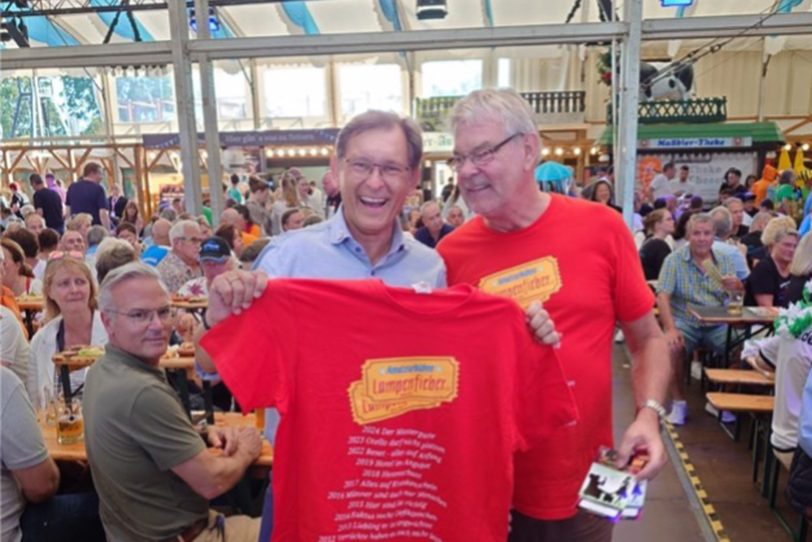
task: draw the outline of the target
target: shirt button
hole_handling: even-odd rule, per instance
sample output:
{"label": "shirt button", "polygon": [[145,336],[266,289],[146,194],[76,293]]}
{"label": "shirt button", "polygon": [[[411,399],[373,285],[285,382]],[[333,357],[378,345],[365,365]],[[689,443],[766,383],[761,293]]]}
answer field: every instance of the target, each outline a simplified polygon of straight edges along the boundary
{"label": "shirt button", "polygon": [[370,273],[371,276],[375,276],[376,272],[375,274],[375,270],[371,270]]}

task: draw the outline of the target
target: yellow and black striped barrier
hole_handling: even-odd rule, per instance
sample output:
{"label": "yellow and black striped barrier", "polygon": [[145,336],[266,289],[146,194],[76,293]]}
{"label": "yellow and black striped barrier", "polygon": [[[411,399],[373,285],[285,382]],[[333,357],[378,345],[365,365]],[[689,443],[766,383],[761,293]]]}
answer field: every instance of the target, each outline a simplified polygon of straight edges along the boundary
{"label": "yellow and black striped barrier", "polygon": [[719,542],[730,542],[730,539],[726,532],[722,523],[717,514],[713,505],[709,502],[707,494],[703,487],[694,467],[689,458],[684,446],[681,442],[678,434],[670,423],[666,422],[665,427],[681,461],[683,469],[689,479],[695,495],[701,506],[703,512],[706,517],[708,524]]}

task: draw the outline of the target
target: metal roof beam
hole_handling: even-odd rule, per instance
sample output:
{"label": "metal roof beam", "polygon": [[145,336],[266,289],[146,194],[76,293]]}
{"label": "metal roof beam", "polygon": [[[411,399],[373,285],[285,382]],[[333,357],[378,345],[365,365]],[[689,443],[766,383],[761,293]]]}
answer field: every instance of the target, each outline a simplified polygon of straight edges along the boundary
{"label": "metal roof beam", "polygon": [[169,41],[159,41],[157,42],[122,43],[102,45],[91,45],[56,47],[38,47],[22,49],[7,49],[0,52],[0,68],[4,70],[51,68],[89,67],[170,64],[172,63],[171,46]]}
{"label": "metal roof beam", "polygon": [[323,34],[316,36],[275,36],[238,38],[227,40],[196,40],[189,44],[190,51],[194,56],[207,55],[212,59],[296,56],[359,53],[454,49],[505,46],[521,46],[609,41],[624,35],[626,27],[625,23],[590,23],[571,25],[566,24],[432,30],[401,32],[382,32]]}
{"label": "metal roof beam", "polygon": [[[599,23],[563,24],[421,31],[326,34],[315,36],[276,36],[223,39],[191,40],[188,46],[194,60],[207,56],[212,59],[270,57],[339,54],[518,46],[571,43],[597,43],[625,37],[628,24],[620,22]],[[32,68],[168,64],[172,62],[170,41],[73,47],[37,47],[26,49],[6,49],[0,53],[0,65],[4,70]],[[812,13],[775,14],[766,19],[764,15],[750,15],[715,17],[695,17],[680,19],[649,19],[642,22],[642,37],[643,41],[677,39],[775,35],[812,34]]]}
{"label": "metal roof beam", "polygon": [[652,19],[644,20],[642,24],[642,40],[661,40],[680,39],[746,37],[785,35],[808,34],[812,35],[812,11],[803,13],[750,15],[737,15],[690,17],[679,19]]}

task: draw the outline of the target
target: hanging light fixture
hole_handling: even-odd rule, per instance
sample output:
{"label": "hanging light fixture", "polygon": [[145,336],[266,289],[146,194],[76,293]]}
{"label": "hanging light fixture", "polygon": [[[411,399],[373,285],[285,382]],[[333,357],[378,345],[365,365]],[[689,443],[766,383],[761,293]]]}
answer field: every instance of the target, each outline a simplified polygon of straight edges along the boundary
{"label": "hanging light fixture", "polygon": [[448,13],[446,0],[416,0],[416,15],[418,20],[426,20],[441,19],[445,18]]}

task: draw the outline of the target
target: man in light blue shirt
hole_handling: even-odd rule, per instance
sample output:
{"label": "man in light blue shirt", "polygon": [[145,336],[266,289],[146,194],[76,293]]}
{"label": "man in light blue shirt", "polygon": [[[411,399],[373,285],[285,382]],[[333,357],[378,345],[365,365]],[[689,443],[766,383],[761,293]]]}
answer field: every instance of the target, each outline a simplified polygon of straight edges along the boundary
{"label": "man in light blue shirt", "polygon": [[728,240],[733,232],[733,220],[730,212],[725,206],[717,206],[709,212],[713,220],[715,239],[712,246],[714,252],[731,258],[734,264],[736,277],[740,280],[745,280],[749,275],[750,271],[743,253],[734,245],[729,243]]}

